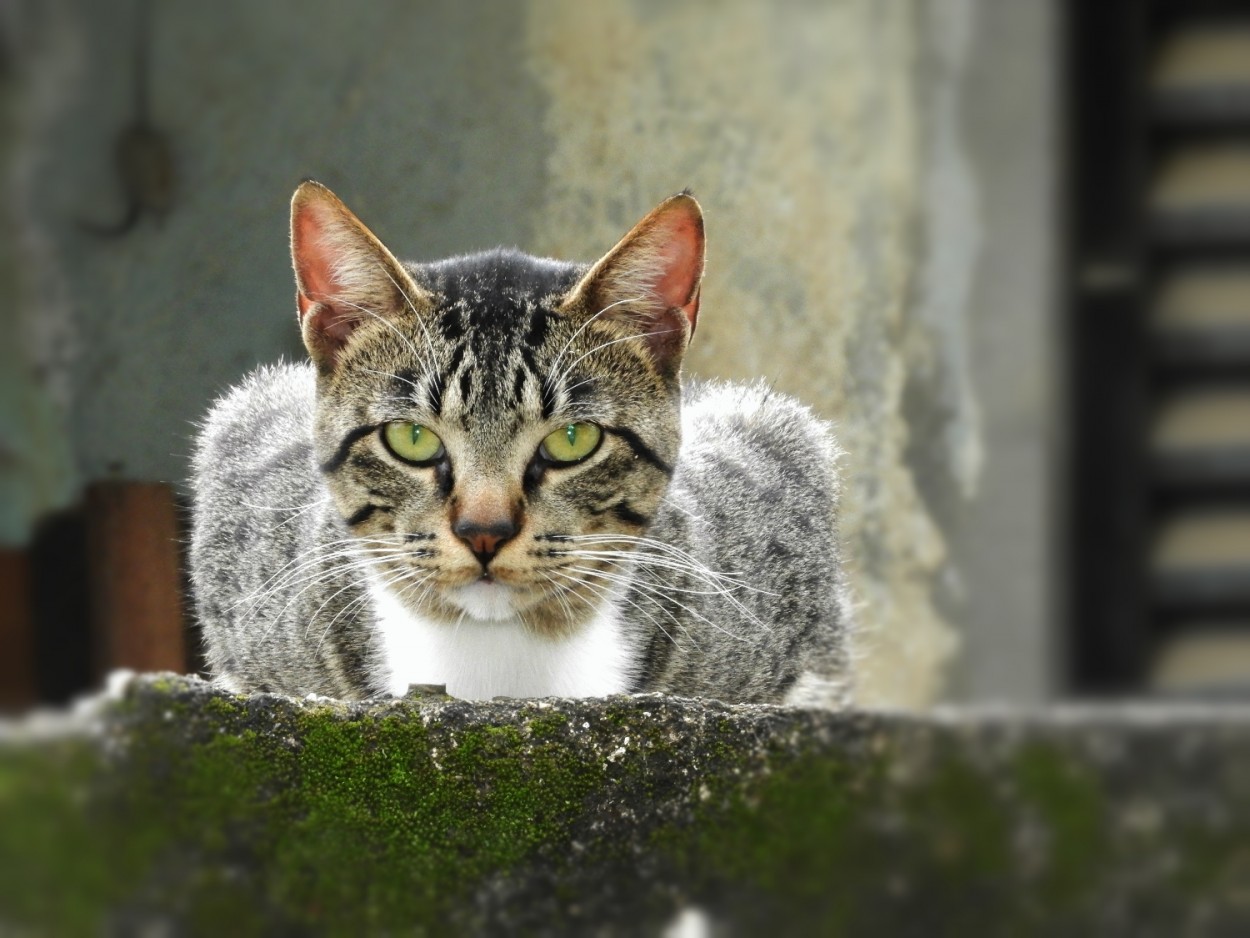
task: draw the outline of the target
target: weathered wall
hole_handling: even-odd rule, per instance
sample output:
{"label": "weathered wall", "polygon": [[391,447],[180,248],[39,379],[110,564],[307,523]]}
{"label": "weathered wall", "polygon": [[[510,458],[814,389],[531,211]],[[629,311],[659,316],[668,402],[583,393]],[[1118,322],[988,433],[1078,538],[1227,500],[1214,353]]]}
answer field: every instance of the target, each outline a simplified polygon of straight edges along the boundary
{"label": "weathered wall", "polygon": [[948,562],[932,584],[937,606],[960,633],[960,653],[953,659],[951,695],[963,699],[1045,700],[1064,684],[1056,625],[1063,587],[1053,563],[1063,505],[1058,472],[1063,435],[1058,397],[1063,384],[1057,231],[1060,225],[1058,4],[1031,0],[935,0],[925,5],[921,73],[925,80],[921,273],[915,299],[916,315],[944,366],[935,368],[924,352],[911,361],[904,408],[909,434],[907,457],[923,499],[947,545]]}
{"label": "weathered wall", "polygon": [[[63,299],[69,285],[56,268],[50,234],[34,202],[34,189],[49,126],[59,113],[81,60],[60,27],[64,20],[55,11],[18,9],[14,3],[0,6],[0,135],[0,336],[0,470],[0,549],[22,543],[40,513],[62,506],[74,496],[77,482],[74,447],[66,435],[73,397],[69,384],[69,352],[75,345],[73,321]],[[19,33],[29,41],[15,41]]]}
{"label": "weathered wall", "polygon": [[[152,120],[171,137],[179,184],[171,213],[115,240],[88,236],[78,222],[114,219],[122,212],[110,147],[129,115],[130,5],[51,0],[18,25],[47,55],[27,63],[33,74],[58,76],[55,92],[31,103],[39,118],[21,139],[23,220],[33,238],[21,262],[41,287],[21,308],[51,401],[67,400],[57,438],[71,441],[72,455],[51,460],[63,474],[181,480],[192,426],[207,401],[255,363],[298,353],[284,236],[287,197],[296,179],[311,175],[329,183],[400,253],[425,259],[502,242],[560,256],[589,257],[604,249],[657,200],[688,184],[700,196],[710,221],[709,280],[690,369],[700,374],[767,378],[836,420],[848,455],[844,526],[865,628],[863,700],[923,703],[940,692],[959,628],[983,596],[998,595],[994,616],[1015,616],[1031,637],[1043,629],[1040,606],[1018,607],[1044,575],[1031,548],[1045,536],[1036,513],[1008,512],[1007,528],[1030,547],[1011,555],[1023,564],[1006,577],[982,538],[1003,532],[968,516],[984,466],[999,466],[977,401],[1001,396],[979,381],[1016,379],[975,369],[977,322],[969,313],[985,238],[978,164],[966,154],[967,63],[980,47],[986,0],[889,3],[849,0],[778,5],[544,0],[484,7],[390,2],[352,9],[332,2],[155,4]],[[1005,668],[1036,694],[1041,665],[1020,656]],[[1030,63],[1048,54],[1043,31],[1026,46]],[[1013,681],[963,686],[1010,691]],[[1015,4],[1015,23],[1039,5]],[[1018,315],[1031,321],[1040,308],[1027,302]]]}
{"label": "weathered wall", "polygon": [[920,702],[935,696],[952,636],[930,599],[931,581],[944,556],[943,540],[920,499],[904,454],[908,437],[901,406],[914,342],[933,354],[939,377],[950,367],[919,329],[909,306],[916,284],[921,145],[916,66],[916,14],[909,4],[855,3],[733,6],[726,16],[720,4],[639,4],[626,0],[590,6],[571,2],[533,5],[526,38],[531,66],[548,97],[544,123],[550,147],[544,204],[535,224],[537,248],[563,257],[583,251],[586,240],[609,245],[630,223],[648,194],[691,185],[709,210],[709,270],[700,329],[689,363],[694,372],[749,379],[760,375],[838,420],[849,488],[843,521],[867,625],[863,699]]}
{"label": "weathered wall", "polygon": [[1146,710],[1119,708],[1025,714],[947,711],[935,716],[829,713],[707,703],[653,695],[593,700],[463,702],[436,695],[362,705],[214,692],[201,682],[156,677],[134,685],[96,721],[70,718],[0,728],[0,931],[5,934],[658,935],[675,918],[715,935],[972,935],[1229,936],[1250,929],[1247,865],[1250,836],[1250,712],[1245,708]]}

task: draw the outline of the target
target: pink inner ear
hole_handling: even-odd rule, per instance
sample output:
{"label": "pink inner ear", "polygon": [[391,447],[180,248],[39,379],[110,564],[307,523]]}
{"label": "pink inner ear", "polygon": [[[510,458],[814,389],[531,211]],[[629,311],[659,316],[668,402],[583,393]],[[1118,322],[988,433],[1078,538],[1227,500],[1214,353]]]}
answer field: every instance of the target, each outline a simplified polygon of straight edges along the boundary
{"label": "pink inner ear", "polygon": [[293,226],[293,254],[299,288],[299,309],[302,318],[313,304],[330,300],[339,292],[341,287],[332,277],[333,265],[330,253],[326,248],[324,234],[326,222],[317,206],[303,205],[297,214]]}
{"label": "pink inner ear", "polygon": [[675,219],[658,232],[664,239],[661,254],[663,273],[654,286],[655,292],[667,308],[685,307],[691,299],[699,274],[701,254],[699,250],[700,233],[694,221],[688,217]]}
{"label": "pink inner ear", "polygon": [[295,210],[292,227],[292,253],[297,279],[297,302],[300,321],[305,330],[305,341],[310,353],[322,368],[333,369],[343,348],[360,322],[352,303],[344,296],[344,285],[333,276],[335,266],[334,239],[326,237],[328,229],[340,221],[329,206],[306,202]]}
{"label": "pink inner ear", "polygon": [[685,315],[693,332],[696,326],[699,307],[699,282],[702,274],[703,238],[701,218],[676,209],[661,223],[654,235],[661,242],[660,256],[662,273],[653,288],[658,298],[666,309],[679,308]]}

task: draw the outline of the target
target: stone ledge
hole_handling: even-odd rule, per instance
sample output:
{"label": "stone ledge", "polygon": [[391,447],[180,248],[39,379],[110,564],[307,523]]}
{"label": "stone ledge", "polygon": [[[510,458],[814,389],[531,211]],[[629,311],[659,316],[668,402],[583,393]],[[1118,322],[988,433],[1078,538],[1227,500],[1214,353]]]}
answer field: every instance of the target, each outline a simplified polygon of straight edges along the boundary
{"label": "stone ledge", "polygon": [[135,679],[115,698],[47,733],[30,723],[5,727],[0,745],[0,934],[45,934],[288,934],[658,934],[683,908],[698,907],[718,934],[978,934],[1223,935],[1250,926],[1250,707],[1096,708],[1039,713],[943,711],[933,715],[810,712],[645,696],[582,700],[463,702],[435,694],[370,705],[224,694],[195,679],[161,675]]}

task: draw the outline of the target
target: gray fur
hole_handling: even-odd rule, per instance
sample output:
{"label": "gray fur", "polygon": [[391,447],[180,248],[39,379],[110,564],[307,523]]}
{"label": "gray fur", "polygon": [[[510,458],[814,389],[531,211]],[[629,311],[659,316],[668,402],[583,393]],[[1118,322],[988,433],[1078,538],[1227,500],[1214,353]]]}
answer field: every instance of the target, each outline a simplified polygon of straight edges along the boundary
{"label": "gray fur", "polygon": [[[448,603],[441,583],[472,560],[449,528],[448,513],[487,489],[515,502],[523,526],[494,561],[532,579],[532,602],[518,621],[553,643],[564,641],[600,610],[604,594],[618,588],[613,601],[634,656],[629,689],[740,701],[840,705],[849,692],[846,644],[850,615],[835,525],[837,448],[829,427],[801,405],[760,385],[690,384],[683,391],[677,371],[681,349],[646,337],[645,308],[619,320],[579,302],[598,270],[505,251],[404,268],[389,278],[408,277],[394,308],[372,308],[330,366],[281,365],[259,369],[215,405],[205,422],[195,455],[192,580],[210,668],[220,682],[235,689],[362,698],[387,692],[388,661],[365,572],[384,577],[413,612],[453,630],[466,614]],[[442,428],[448,455],[435,469],[402,464],[389,455],[375,428],[400,419]],[[553,424],[589,420],[606,428],[600,448],[581,465],[536,468],[535,447]]]}

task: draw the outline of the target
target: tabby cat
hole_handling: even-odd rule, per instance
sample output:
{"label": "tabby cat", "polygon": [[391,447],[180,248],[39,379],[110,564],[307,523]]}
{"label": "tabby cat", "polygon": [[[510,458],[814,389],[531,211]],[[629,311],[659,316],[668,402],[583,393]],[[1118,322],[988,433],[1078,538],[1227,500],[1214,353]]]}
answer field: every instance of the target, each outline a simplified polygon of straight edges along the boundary
{"label": "tabby cat", "polygon": [[402,694],[413,683],[442,684],[456,697],[589,696],[649,690],[734,701],[837,706],[846,700],[849,613],[835,525],[837,448],[828,426],[799,404],[760,385],[682,383],[679,367],[697,321],[705,257],[701,208],[687,192],[663,201],[596,264],[566,263],[502,249],[425,264],[400,263],[330,190],[309,180],[292,200],[291,239],[299,323],[311,363],[260,368],[214,405],[203,426],[194,461],[192,580],[211,672],[226,689],[354,698]]}

